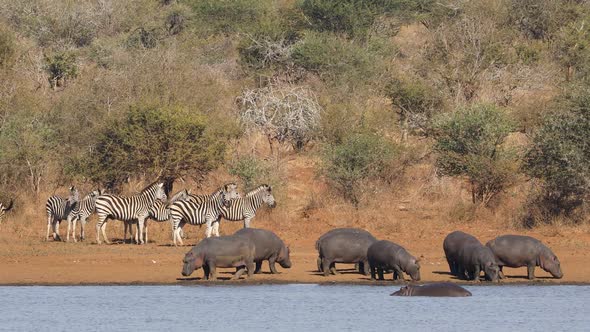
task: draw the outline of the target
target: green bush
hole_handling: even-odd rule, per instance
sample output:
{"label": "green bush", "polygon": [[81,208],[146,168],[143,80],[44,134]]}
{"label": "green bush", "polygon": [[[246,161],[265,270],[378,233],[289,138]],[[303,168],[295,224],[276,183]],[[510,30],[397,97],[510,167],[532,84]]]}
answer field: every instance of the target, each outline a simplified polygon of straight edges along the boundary
{"label": "green bush", "polygon": [[299,42],[293,47],[292,56],[295,65],[316,74],[329,83],[340,85],[348,84],[352,86],[361,85],[365,85],[378,71],[378,61],[374,55],[361,46],[351,43],[341,38],[328,34],[310,32]]}
{"label": "green bush", "polygon": [[191,176],[198,179],[223,162],[225,153],[226,141],[230,138],[214,128],[205,116],[183,108],[141,106],[130,108],[122,119],[111,119],[99,134],[92,150],[71,165],[70,172],[84,176],[95,182],[111,187],[116,187],[128,178],[135,175],[143,175],[153,178],[158,176],[175,178],[185,176]]}
{"label": "green bush", "polygon": [[269,166],[255,156],[247,155],[239,158],[230,164],[228,168],[229,174],[236,176],[244,183],[244,189],[246,192],[251,190],[261,183],[266,183],[270,172]]}
{"label": "green bush", "polygon": [[348,135],[342,142],[331,144],[325,149],[322,155],[322,163],[321,172],[328,180],[331,185],[347,200],[357,207],[360,202],[361,195],[365,189],[367,180],[384,177],[386,177],[389,165],[398,152],[395,146],[378,135],[367,133],[359,133]]}
{"label": "green bush", "polygon": [[441,111],[443,104],[442,97],[432,88],[417,80],[409,81],[397,79],[391,79],[384,89],[385,95],[391,100],[395,110],[398,113],[403,134],[403,139],[405,141],[408,131],[412,131],[426,134],[430,131],[431,121],[433,117],[436,113]]}
{"label": "green bush", "polygon": [[76,62],[76,55],[70,52],[59,52],[49,56],[45,55],[45,69],[49,75],[48,79],[51,87],[55,88],[65,86],[68,79],[76,77],[78,72]]}
{"label": "green bush", "polygon": [[574,91],[562,97],[555,110],[546,116],[533,136],[530,148],[525,157],[524,168],[527,174],[541,181],[543,190],[537,199],[537,205],[543,205],[547,211],[549,215],[556,216],[563,215],[569,218],[586,201],[590,192],[590,143],[590,89],[586,88],[579,91]]}
{"label": "green bush", "polygon": [[187,4],[192,8],[196,15],[195,19],[199,22],[199,29],[205,32],[214,33],[231,33],[243,30],[248,30],[257,25],[261,19],[272,11],[273,2],[268,0],[187,0]]}
{"label": "green bush", "polygon": [[491,105],[476,105],[452,113],[439,116],[435,122],[434,128],[436,137],[434,149],[438,154],[436,164],[439,174],[451,176],[465,176],[469,179],[472,189],[472,199],[474,203],[479,202],[486,204],[497,194],[514,182],[518,165],[516,155],[503,147],[504,141],[514,127],[503,111]]}

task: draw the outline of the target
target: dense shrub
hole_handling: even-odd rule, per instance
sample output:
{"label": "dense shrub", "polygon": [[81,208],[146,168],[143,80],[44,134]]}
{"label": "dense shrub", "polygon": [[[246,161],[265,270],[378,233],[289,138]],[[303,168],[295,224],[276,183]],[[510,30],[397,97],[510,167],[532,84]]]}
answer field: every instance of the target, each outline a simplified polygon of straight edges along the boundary
{"label": "dense shrub", "polygon": [[590,192],[590,144],[590,90],[586,88],[568,94],[561,99],[555,111],[546,116],[538,130],[534,133],[530,149],[526,155],[524,168],[528,175],[540,180],[543,189],[536,199],[537,205],[543,205],[550,216],[569,216],[586,201]]}
{"label": "dense shrub", "polygon": [[130,108],[122,119],[111,119],[99,134],[94,147],[72,166],[71,172],[85,176],[94,182],[111,187],[117,186],[128,178],[135,175],[144,175],[150,178],[158,176],[173,177],[191,176],[198,180],[204,175],[219,165],[224,159],[227,137],[222,133],[216,132],[205,116],[183,108],[142,106]]}
{"label": "dense shrub", "polygon": [[243,183],[245,192],[255,188],[258,184],[268,182],[268,177],[271,171],[269,166],[265,162],[254,156],[250,155],[246,155],[239,158],[232,162],[228,166],[228,171],[230,175],[237,176]]}
{"label": "dense shrub", "polygon": [[427,134],[430,129],[432,117],[437,113],[441,111],[443,102],[441,96],[431,88],[420,81],[416,80],[409,81],[397,79],[393,79],[388,82],[384,89],[385,95],[390,99],[395,110],[398,114],[402,131],[402,139],[406,141],[408,131],[417,132],[423,134]]}
{"label": "dense shrub", "polygon": [[437,118],[434,126],[436,137],[434,149],[438,154],[436,164],[439,174],[451,176],[466,176],[469,180],[472,190],[472,199],[474,203],[479,202],[486,204],[497,194],[514,182],[517,168],[516,156],[502,146],[513,127],[511,122],[502,110],[490,105],[476,105],[448,114],[441,115]]}
{"label": "dense shrub", "polygon": [[59,52],[45,57],[45,69],[48,74],[48,79],[51,87],[55,88],[65,86],[68,79],[76,77],[78,72],[75,53],[67,52]]}
{"label": "dense shrub", "polygon": [[351,134],[339,143],[333,143],[326,147],[322,155],[322,161],[321,172],[328,180],[331,185],[347,200],[357,207],[360,202],[362,193],[366,191],[367,187],[367,180],[379,178],[387,176],[388,167],[399,151],[396,146],[386,140],[377,134],[367,133],[357,133]]}
{"label": "dense shrub", "polygon": [[242,30],[248,30],[256,25],[265,15],[269,14],[272,10],[273,3],[268,0],[187,0],[187,4],[192,8],[195,13],[199,29],[205,32],[216,33],[220,32],[225,33],[230,33]]}

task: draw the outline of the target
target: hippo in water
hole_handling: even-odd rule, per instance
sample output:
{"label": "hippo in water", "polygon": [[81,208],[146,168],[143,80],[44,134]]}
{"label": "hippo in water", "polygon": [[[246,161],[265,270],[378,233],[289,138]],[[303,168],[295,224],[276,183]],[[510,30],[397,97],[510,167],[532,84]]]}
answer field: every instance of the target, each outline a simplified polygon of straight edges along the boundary
{"label": "hippo in water", "polygon": [[555,278],[563,278],[563,273],[560,267],[560,262],[556,255],[546,246],[540,241],[534,238],[528,236],[512,235],[504,235],[487,242],[486,246],[490,248],[495,257],[495,259],[500,268],[500,278],[503,278],[502,267],[506,266],[514,268],[527,266],[528,279],[534,279],[534,270],[536,266],[540,266],[544,270],[548,272]]}
{"label": "hippo in water", "polygon": [[401,288],[397,291],[389,295],[392,296],[418,296],[441,297],[461,297],[472,296],[472,293],[462,287],[452,283],[447,283],[443,282],[441,283],[434,283],[421,286],[413,285],[409,285]]}

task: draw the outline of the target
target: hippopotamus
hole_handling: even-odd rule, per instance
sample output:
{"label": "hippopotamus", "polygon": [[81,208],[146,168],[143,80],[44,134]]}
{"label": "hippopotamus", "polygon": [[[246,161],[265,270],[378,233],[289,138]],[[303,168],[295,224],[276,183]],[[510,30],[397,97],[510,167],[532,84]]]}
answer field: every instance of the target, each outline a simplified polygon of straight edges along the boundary
{"label": "hippopotamus", "polygon": [[441,297],[461,297],[472,296],[472,293],[462,287],[452,283],[444,282],[437,283],[427,284],[422,286],[412,285],[408,285],[401,288],[397,291],[389,295],[391,296],[418,296]]}
{"label": "hippopotamus", "polygon": [[464,244],[460,250],[458,259],[460,264],[459,273],[465,272],[468,279],[479,281],[480,273],[482,271],[484,272],[486,280],[495,282],[498,281],[499,268],[495,260],[495,258],[492,252],[489,248],[484,246],[478,241],[478,243],[472,243]]}
{"label": "hippopotamus", "polygon": [[[351,234],[366,235],[369,239],[372,238],[376,241],[372,234],[365,230],[357,228],[337,228],[329,231],[322,235],[316,242],[315,247],[319,254],[320,249],[320,245],[324,239],[329,237],[335,234],[347,233]],[[365,273],[366,268],[362,261],[355,264],[355,269],[361,273]],[[323,272],[322,259],[320,255],[317,260],[317,267],[319,272]],[[330,266],[330,272],[333,274],[338,274],[335,268],[335,261]]]}
{"label": "hippopotamus", "polygon": [[384,279],[383,275],[384,271],[393,270],[393,280],[399,280],[404,278],[402,272],[409,274],[412,280],[419,281],[420,279],[420,270],[419,259],[417,259],[411,255],[402,247],[392,242],[385,240],[374,242],[367,250],[367,257],[371,273],[371,280],[375,280],[375,276],[377,271],[380,280]]}
{"label": "hippopotamus", "polygon": [[556,255],[546,246],[540,241],[532,237],[517,235],[504,235],[496,238],[486,243],[486,246],[491,249],[500,268],[500,277],[503,278],[502,268],[506,266],[514,268],[518,267],[527,266],[528,273],[527,277],[531,280],[534,279],[534,271],[536,266],[540,266],[544,270],[548,272],[555,278],[563,278],[563,273],[560,267],[560,262]]}
{"label": "hippopotamus", "polygon": [[184,257],[182,275],[187,276],[191,275],[194,270],[202,267],[204,271],[204,278],[208,280],[216,280],[216,268],[221,267],[225,268],[232,267],[237,267],[241,268],[233,275],[232,279],[239,279],[243,272],[247,269],[248,273],[248,277],[252,277],[254,270],[255,244],[247,238],[235,236],[226,236],[206,238],[193,247]]}
{"label": "hippopotamus", "polygon": [[443,243],[443,247],[445,254],[449,267],[451,274],[464,278],[464,269],[461,268],[459,262],[459,253],[462,247],[463,246],[469,244],[482,244],[478,239],[471,235],[460,231],[455,231],[448,234],[445,238]]}
{"label": "hippopotamus", "polygon": [[369,275],[367,257],[367,248],[377,240],[369,233],[363,230],[353,229],[341,229],[330,234],[326,233],[315,243],[319,254],[318,263],[321,263],[321,269],[326,277],[332,272],[335,273],[334,263],[357,263],[362,264],[362,271],[365,275]]}
{"label": "hippopotamus", "polygon": [[291,268],[290,254],[289,249],[279,237],[274,233],[268,230],[251,228],[243,228],[234,233],[235,236],[246,238],[253,242],[255,246],[255,250],[254,261],[256,265],[255,274],[260,273],[263,260],[268,260],[271,273],[274,274],[278,273],[275,266],[275,262],[279,263],[284,268]]}

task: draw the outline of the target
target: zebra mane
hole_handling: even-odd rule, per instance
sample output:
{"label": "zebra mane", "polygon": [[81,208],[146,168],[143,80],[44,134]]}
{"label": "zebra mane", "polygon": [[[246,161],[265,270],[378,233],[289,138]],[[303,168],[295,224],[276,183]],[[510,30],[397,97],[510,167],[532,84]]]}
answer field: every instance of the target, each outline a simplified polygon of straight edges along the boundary
{"label": "zebra mane", "polygon": [[177,193],[170,198],[168,204],[171,204],[178,200],[185,199],[190,195],[189,191],[187,189],[183,189],[185,190],[182,190]]}
{"label": "zebra mane", "polygon": [[270,186],[266,184],[261,184],[263,185],[260,185],[254,189],[248,192],[245,196],[248,197],[252,196],[264,190],[269,190],[269,192],[271,188]]}

